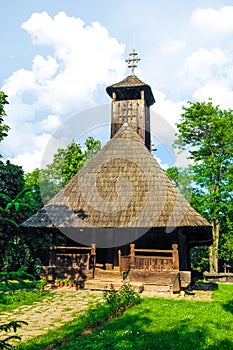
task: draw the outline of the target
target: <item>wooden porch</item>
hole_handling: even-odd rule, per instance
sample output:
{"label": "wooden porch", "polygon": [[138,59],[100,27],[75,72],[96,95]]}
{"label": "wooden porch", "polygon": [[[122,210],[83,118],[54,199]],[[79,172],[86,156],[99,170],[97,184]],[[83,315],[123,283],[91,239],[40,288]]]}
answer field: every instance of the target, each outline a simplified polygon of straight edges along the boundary
{"label": "wooden porch", "polygon": [[[120,249],[118,253],[118,258],[120,270],[121,273],[125,273],[129,270],[133,270],[156,271],[156,272],[179,271],[179,264],[178,245],[173,243],[172,250],[166,250],[144,249],[136,249],[134,244],[130,244],[130,255],[126,256],[121,255]],[[138,256],[137,253],[142,253]]]}
{"label": "wooden porch", "polygon": [[118,251],[118,267],[111,264],[107,264],[100,266],[96,263],[96,247],[93,243],[90,247],[74,247],[54,246],[50,248],[50,259],[49,266],[43,266],[41,270],[41,277],[44,277],[49,283],[54,283],[55,279],[59,279],[80,280],[85,282],[86,286],[93,289],[95,285],[98,290],[98,286],[114,283],[116,287],[125,279],[134,285],[143,288],[152,289],[158,286],[163,286],[175,292],[179,292],[183,288],[187,288],[191,281],[191,271],[179,271],[179,253],[177,244],[173,244],[171,250],[141,249],[135,248],[135,244],[130,244],[130,255],[122,256],[121,250]]}
{"label": "wooden porch", "polygon": [[130,244],[130,254],[127,256],[122,256],[120,251],[118,252],[119,262],[119,269],[123,276],[127,276],[130,282],[134,282],[141,283],[148,286],[157,285],[169,286],[173,292],[178,292],[181,288],[181,284],[179,266],[179,261],[178,244],[172,244],[172,250],[141,249],[136,249],[134,244]]}

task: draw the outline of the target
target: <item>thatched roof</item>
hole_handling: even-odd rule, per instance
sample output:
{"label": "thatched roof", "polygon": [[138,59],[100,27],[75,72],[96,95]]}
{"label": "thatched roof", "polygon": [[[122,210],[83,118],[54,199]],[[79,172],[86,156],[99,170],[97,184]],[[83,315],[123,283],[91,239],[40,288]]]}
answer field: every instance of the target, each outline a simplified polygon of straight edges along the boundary
{"label": "thatched roof", "polygon": [[174,186],[144,144],[140,136],[127,125],[123,125],[116,135],[98,152],[96,156],[79,171],[66,186],[39,211],[22,224],[23,227],[46,228],[55,227],[59,229],[72,228],[88,228],[133,228],[190,227],[198,229],[210,229],[210,225],[201,215],[197,213]]}
{"label": "thatched roof", "polygon": [[150,87],[150,86],[141,81],[136,75],[130,75],[121,81],[108,87],[107,88],[106,90],[108,94],[112,99],[114,92],[116,95],[117,100],[123,100],[140,99],[141,97],[140,98],[141,91],[144,91],[145,95],[145,99],[148,106],[154,105],[155,101],[151,88]]}

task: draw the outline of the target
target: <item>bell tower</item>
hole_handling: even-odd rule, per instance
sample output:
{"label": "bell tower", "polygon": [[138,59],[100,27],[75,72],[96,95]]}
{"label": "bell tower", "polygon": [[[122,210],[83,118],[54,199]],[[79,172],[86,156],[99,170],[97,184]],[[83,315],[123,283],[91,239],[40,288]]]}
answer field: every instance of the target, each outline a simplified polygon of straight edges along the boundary
{"label": "bell tower", "polygon": [[149,151],[151,150],[150,116],[150,106],[154,104],[155,100],[152,92],[150,86],[144,83],[134,74],[134,69],[138,66],[136,65],[140,60],[134,48],[126,61],[131,71],[131,75],[130,75],[120,82],[107,87],[106,91],[112,99],[111,131],[111,139],[124,123],[127,123],[140,135]]}

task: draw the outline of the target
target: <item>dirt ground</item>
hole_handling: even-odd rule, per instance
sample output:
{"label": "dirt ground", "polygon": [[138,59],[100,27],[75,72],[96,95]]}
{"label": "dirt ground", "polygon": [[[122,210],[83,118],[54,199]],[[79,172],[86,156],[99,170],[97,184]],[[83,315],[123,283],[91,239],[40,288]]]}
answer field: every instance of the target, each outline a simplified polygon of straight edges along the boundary
{"label": "dirt ground", "polygon": [[[2,324],[17,320],[22,320],[27,322],[29,326],[23,325],[16,333],[12,332],[8,332],[7,335],[17,335],[21,337],[22,341],[41,335],[72,320],[79,315],[84,313],[87,308],[94,305],[99,301],[103,300],[103,291],[98,291],[80,290],[76,291],[65,287],[66,288],[58,288],[53,290],[54,298],[47,298],[40,302],[36,302],[31,305],[25,305],[13,310],[12,312],[6,312],[0,313],[0,323]],[[178,294],[169,294],[148,292],[144,291],[141,296],[154,297],[164,297],[190,300],[207,301],[211,301],[211,291],[207,291],[197,290],[188,295],[184,293]]]}

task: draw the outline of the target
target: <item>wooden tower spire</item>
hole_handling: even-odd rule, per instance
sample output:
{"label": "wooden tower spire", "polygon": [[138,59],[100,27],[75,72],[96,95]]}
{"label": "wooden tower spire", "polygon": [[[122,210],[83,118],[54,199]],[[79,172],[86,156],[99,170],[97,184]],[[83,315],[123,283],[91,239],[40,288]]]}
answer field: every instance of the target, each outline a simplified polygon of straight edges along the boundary
{"label": "wooden tower spire", "polygon": [[106,91],[112,99],[111,131],[111,139],[124,123],[128,123],[140,136],[143,140],[147,148],[151,150],[150,116],[150,107],[155,101],[153,94],[151,90],[150,86],[141,81],[134,73],[134,71],[140,59],[134,49],[133,49],[126,61],[131,71],[131,75],[130,75],[120,82],[107,87]]}

